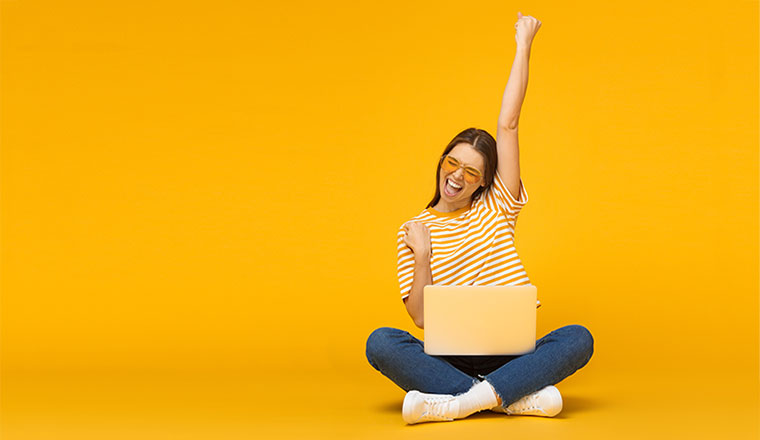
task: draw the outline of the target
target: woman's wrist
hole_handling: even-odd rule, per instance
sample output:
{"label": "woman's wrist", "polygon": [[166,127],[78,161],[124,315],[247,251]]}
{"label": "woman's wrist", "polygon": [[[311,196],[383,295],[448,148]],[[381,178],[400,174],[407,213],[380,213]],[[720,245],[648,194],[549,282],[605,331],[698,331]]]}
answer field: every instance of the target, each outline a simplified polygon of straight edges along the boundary
{"label": "woman's wrist", "polygon": [[420,253],[416,253],[414,254],[414,258],[416,263],[429,263],[430,259],[430,253],[428,252],[422,252]]}

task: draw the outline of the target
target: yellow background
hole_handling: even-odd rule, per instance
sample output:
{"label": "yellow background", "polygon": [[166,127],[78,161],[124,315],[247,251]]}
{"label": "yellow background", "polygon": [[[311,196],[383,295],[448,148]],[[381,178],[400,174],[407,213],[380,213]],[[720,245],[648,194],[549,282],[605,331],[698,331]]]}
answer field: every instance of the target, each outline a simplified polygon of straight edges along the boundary
{"label": "yellow background", "polygon": [[[509,436],[656,438],[757,438],[758,425],[758,2],[441,2],[111,2],[3,0],[2,5],[2,429],[3,439],[79,438],[323,438]],[[480,413],[456,422],[405,426],[400,415],[404,392],[368,364],[364,353],[367,335],[380,325],[405,329],[422,339],[402,305],[396,275],[396,233],[399,225],[420,212],[433,196],[436,159],[453,136],[469,126],[494,131],[514,53],[517,10],[543,21],[531,51],[529,84],[520,119],[521,174],[530,198],[517,223],[517,248],[533,284],[539,288],[538,337],[566,324],[583,324],[595,335],[595,353],[588,365],[558,385],[566,407],[555,419]]]}

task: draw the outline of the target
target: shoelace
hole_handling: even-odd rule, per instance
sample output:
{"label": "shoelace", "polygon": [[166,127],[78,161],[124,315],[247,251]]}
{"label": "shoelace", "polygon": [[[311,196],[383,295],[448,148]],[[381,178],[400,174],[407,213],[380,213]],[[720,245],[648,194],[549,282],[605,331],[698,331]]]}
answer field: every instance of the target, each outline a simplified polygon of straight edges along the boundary
{"label": "shoelace", "polygon": [[532,394],[513,404],[512,411],[519,412],[525,411],[529,410],[540,409],[537,401],[540,391]]}
{"label": "shoelace", "polygon": [[437,396],[433,397],[425,397],[425,403],[426,409],[418,419],[418,421],[425,420],[447,420],[452,421],[452,418],[445,415],[449,407],[448,403],[456,398],[455,397],[447,396]]}

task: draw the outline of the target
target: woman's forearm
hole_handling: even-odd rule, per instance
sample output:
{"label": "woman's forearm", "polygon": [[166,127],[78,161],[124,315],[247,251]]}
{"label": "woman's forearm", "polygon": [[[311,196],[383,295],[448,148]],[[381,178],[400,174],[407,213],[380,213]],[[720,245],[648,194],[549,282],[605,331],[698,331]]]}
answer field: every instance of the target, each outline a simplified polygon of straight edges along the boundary
{"label": "woman's forearm", "polygon": [[504,91],[498,124],[499,128],[506,128],[513,129],[517,128],[521,108],[527,88],[529,68],[530,45],[518,45],[516,50],[515,57],[507,84]]}
{"label": "woman's forearm", "polygon": [[423,294],[424,286],[432,284],[432,276],[429,256],[423,256],[417,257],[415,254],[415,262],[413,280],[410,293],[406,300],[407,311],[412,318],[415,324],[420,328],[424,328],[423,313]]}

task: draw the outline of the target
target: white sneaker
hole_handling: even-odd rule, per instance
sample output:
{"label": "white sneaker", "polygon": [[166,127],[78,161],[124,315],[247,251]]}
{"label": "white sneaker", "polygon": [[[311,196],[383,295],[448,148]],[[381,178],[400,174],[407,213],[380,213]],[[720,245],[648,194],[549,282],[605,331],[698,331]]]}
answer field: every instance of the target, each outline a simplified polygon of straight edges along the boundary
{"label": "white sneaker", "polygon": [[402,413],[404,421],[408,424],[411,424],[428,421],[452,421],[457,416],[459,409],[459,402],[455,396],[447,394],[434,394],[422,393],[416,390],[411,390],[406,395],[403,404]]}
{"label": "white sneaker", "polygon": [[506,409],[497,406],[489,410],[496,412],[502,412],[511,415],[534,415],[548,417],[552,417],[556,415],[561,411],[563,406],[561,394],[555,386],[550,385],[532,394],[525,396],[519,400],[510,404]]}

